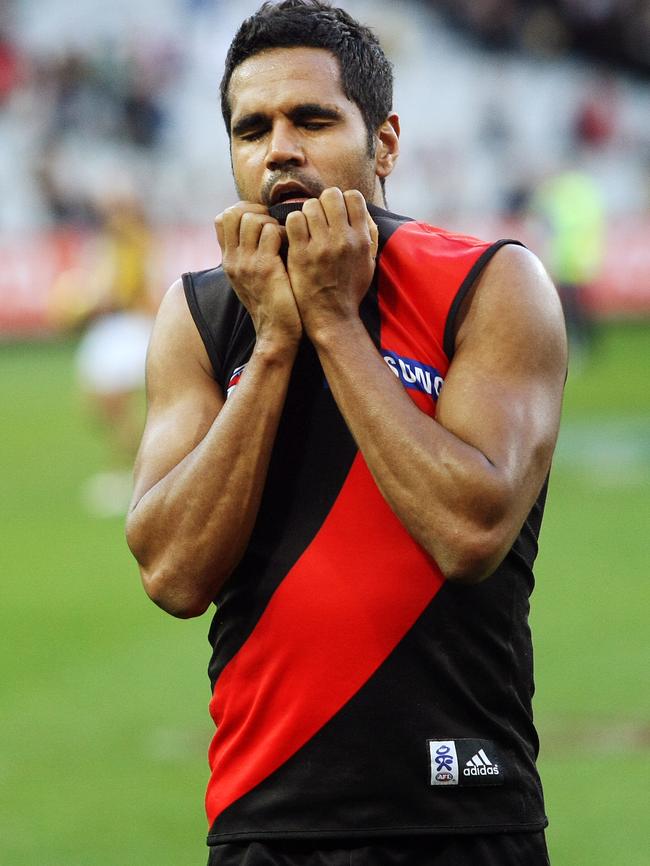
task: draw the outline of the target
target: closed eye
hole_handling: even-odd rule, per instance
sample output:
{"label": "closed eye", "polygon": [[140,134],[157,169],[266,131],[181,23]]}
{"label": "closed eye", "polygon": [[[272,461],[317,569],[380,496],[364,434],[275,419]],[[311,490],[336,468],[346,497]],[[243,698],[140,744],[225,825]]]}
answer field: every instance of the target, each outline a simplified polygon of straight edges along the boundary
{"label": "closed eye", "polygon": [[267,115],[260,112],[256,112],[245,116],[233,125],[232,131],[232,135],[237,138],[244,141],[252,141],[258,139],[270,129],[270,121]]}
{"label": "closed eye", "polygon": [[332,124],[328,122],[318,121],[306,121],[299,125],[305,129],[309,131],[318,131],[330,127]]}
{"label": "closed eye", "polygon": [[289,114],[292,121],[296,126],[300,126],[307,129],[316,131],[326,127],[332,125],[341,120],[341,113],[337,108],[311,103],[295,106]]}
{"label": "closed eye", "polygon": [[[286,115],[294,125],[311,132],[317,132],[327,128],[341,121],[341,114],[338,109],[311,103],[296,106]],[[261,138],[271,130],[271,122],[269,116],[262,112],[254,112],[243,117],[233,125],[232,135],[242,141],[247,142],[252,142]]]}
{"label": "closed eye", "polygon": [[[302,121],[296,125],[310,132],[317,132],[330,127],[333,125],[331,121],[315,120],[309,121]],[[254,141],[260,139],[269,131],[270,127],[265,126],[240,133],[237,137],[243,141]]]}
{"label": "closed eye", "polygon": [[262,128],[238,135],[238,138],[243,141],[254,141],[260,139],[269,129]]}
{"label": "closed eye", "polygon": [[261,138],[269,132],[271,128],[270,123],[257,123],[248,125],[245,127],[238,130],[234,130],[234,135],[240,140],[246,142],[251,141],[255,141]]}

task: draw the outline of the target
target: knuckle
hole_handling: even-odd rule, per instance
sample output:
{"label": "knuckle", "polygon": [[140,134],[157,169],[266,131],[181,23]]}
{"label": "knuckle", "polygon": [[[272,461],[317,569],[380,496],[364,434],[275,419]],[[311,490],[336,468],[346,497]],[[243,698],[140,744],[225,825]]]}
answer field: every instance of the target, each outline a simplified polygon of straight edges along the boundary
{"label": "knuckle", "polygon": [[336,187],[328,187],[322,192],[321,198],[331,199],[335,199],[339,198],[342,194],[340,188]]}
{"label": "knuckle", "polygon": [[257,215],[249,211],[245,211],[241,216],[240,225],[244,228],[249,227],[258,222]]}
{"label": "knuckle", "polygon": [[353,252],[357,245],[357,238],[349,231],[342,231],[337,235],[335,247],[340,254],[351,253]]}
{"label": "knuckle", "polygon": [[301,211],[293,211],[288,214],[286,218],[285,224],[285,228],[293,227],[297,227],[301,225],[304,221],[304,217]]}
{"label": "knuckle", "polygon": [[302,209],[303,213],[312,214],[316,214],[320,209],[320,204],[318,199],[312,198],[305,201]]}

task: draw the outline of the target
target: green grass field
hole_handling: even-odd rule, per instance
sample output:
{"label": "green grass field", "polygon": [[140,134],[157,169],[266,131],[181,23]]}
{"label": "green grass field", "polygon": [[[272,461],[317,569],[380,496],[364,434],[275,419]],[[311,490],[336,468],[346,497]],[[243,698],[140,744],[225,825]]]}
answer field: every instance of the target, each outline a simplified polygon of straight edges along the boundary
{"label": "green grass field", "polygon": [[[207,709],[208,618],[179,622],[163,614],[146,599],[125,544],[121,520],[86,516],[78,500],[82,482],[103,465],[103,445],[78,404],[72,373],[72,343],[1,346],[2,464],[2,653],[0,657],[0,863],[10,866],[192,866],[205,863],[203,793],[207,775],[206,750],[211,730]],[[644,866],[648,861],[648,657],[644,650],[643,618],[648,606],[650,491],[650,325],[603,328],[596,357],[568,381],[564,429],[554,469],[538,567],[532,619],[536,642],[537,716],[542,738],[541,765],[551,823],[548,835],[554,866]]]}

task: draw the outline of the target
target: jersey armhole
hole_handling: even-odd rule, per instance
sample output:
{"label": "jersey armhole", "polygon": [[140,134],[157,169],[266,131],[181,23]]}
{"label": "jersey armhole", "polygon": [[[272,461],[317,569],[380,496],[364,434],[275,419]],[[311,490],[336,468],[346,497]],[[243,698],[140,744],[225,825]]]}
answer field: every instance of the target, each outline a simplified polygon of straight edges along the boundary
{"label": "jersey armhole", "polygon": [[462,283],[451,304],[445,326],[443,342],[443,349],[450,362],[454,354],[455,344],[456,319],[462,303],[481,272],[495,254],[501,247],[511,244],[524,246],[520,241],[512,239],[501,239],[490,246],[484,251],[473,265]]}
{"label": "jersey armhole", "polygon": [[192,274],[188,272],[182,275],[182,280],[186,299],[190,312],[206,350],[213,369],[216,380],[224,387],[223,376],[223,361],[217,349],[209,327],[202,312],[196,296],[196,290]]}

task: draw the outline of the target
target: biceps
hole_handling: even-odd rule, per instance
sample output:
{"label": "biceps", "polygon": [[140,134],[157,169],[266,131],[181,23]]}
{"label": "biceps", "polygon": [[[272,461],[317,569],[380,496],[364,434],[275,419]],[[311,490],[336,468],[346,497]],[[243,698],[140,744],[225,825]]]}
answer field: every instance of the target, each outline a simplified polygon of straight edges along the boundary
{"label": "biceps", "polygon": [[199,394],[186,395],[163,408],[150,409],[135,467],[134,502],[138,500],[190,454],[204,438],[214,422],[224,401],[215,383],[213,387],[204,386]]}
{"label": "biceps", "polygon": [[439,399],[437,417],[440,424],[460,439],[483,453],[500,474],[505,484],[515,490],[524,487],[538,488],[547,472],[558,431],[561,396],[561,390],[550,378],[522,370],[492,369],[474,364],[469,365],[460,359],[450,369]]}
{"label": "biceps", "polygon": [[177,281],[170,289],[163,300],[156,321],[147,357],[147,419],[135,469],[135,502],[185,458],[204,437],[217,416],[223,404],[223,396],[220,388],[211,374],[211,366],[205,349],[188,309],[181,282]]}

